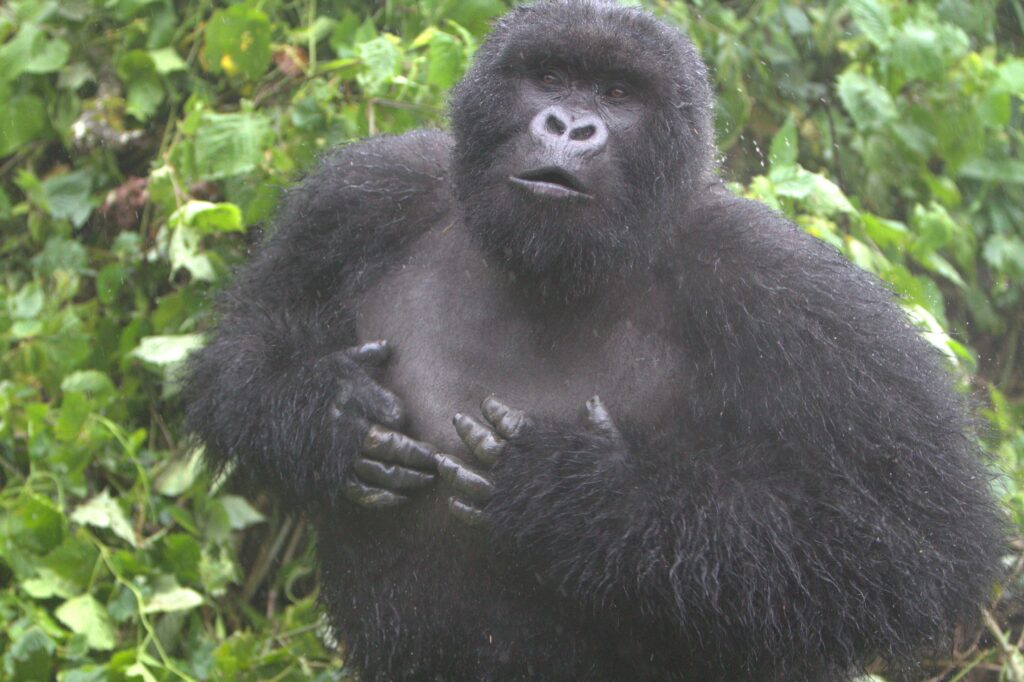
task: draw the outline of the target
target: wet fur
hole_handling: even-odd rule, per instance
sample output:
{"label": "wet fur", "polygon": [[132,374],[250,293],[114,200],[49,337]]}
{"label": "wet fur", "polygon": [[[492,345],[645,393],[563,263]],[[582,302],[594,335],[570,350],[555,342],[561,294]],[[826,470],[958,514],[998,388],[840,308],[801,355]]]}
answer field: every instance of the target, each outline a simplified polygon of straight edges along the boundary
{"label": "wet fur", "polygon": [[[218,325],[208,346],[192,358],[186,387],[190,428],[206,442],[209,461],[273,490],[318,524],[324,606],[348,647],[348,660],[366,680],[846,680],[878,656],[900,669],[948,646],[955,622],[972,621],[997,572],[1002,530],[966,404],[934,351],[922,341],[884,286],[766,207],[728,195],[711,168],[710,95],[703,66],[688,40],[639,10],[581,2],[552,2],[515,10],[501,22],[453,98],[454,139],[434,130],[370,139],[334,151],[286,198],[273,235],[220,299]],[[650,145],[623,158],[624,187],[582,237],[541,230],[545,220],[487,183],[473,184],[515,124],[501,116],[516,107],[496,75],[502,49],[541,50],[568,22],[579,35],[569,57],[598,65],[612,44],[628,59],[659,49],[666,100],[650,122]],[[378,330],[397,330],[395,365],[383,379],[398,390],[413,411],[412,435],[456,447],[447,424],[415,416],[473,409],[475,379],[516,393],[521,409],[537,408],[536,424],[513,443],[494,473],[498,493],[487,508],[492,530],[464,530],[446,516],[443,490],[396,511],[360,510],[338,494],[360,435],[335,428],[326,411],[344,371],[335,354]],[[574,416],[591,386],[598,389],[626,436],[627,450],[580,426]],[[512,292],[492,309],[526,341],[488,340],[457,312],[492,310],[483,291]],[[537,390],[566,342],[581,359],[565,396]],[[599,349],[584,332],[601,321],[628,318],[636,332]],[[609,358],[628,359],[641,340],[654,344],[618,384],[631,389],[608,393]],[[431,266],[431,248],[470,268]],[[438,303],[441,291],[457,291],[449,314]],[[441,311],[417,321],[414,311],[428,304]]]}

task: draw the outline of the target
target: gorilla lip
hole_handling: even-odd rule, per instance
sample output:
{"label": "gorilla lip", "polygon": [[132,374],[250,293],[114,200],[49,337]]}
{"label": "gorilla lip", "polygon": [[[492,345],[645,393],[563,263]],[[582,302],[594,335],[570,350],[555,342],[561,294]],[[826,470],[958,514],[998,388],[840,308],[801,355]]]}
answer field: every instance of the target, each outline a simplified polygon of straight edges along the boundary
{"label": "gorilla lip", "polygon": [[554,198],[591,198],[576,177],[563,169],[554,167],[547,167],[528,171],[518,175],[510,176],[510,180],[515,184],[536,194]]}

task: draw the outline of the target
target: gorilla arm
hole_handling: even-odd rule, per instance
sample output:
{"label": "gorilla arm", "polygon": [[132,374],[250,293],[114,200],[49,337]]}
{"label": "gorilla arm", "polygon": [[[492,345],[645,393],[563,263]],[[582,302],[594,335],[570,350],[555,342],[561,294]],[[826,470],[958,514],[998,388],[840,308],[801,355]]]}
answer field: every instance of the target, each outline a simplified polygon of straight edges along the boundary
{"label": "gorilla arm", "polygon": [[399,400],[370,377],[373,367],[387,361],[387,343],[356,344],[351,300],[397,257],[403,245],[443,217],[449,204],[444,186],[449,140],[440,133],[418,132],[399,137],[376,138],[330,153],[313,173],[285,197],[275,233],[219,300],[220,320],[209,344],[190,359],[185,385],[189,428],[206,442],[208,460],[219,466],[236,463],[237,473],[270,486],[290,501],[308,504],[333,501],[341,492],[364,506],[387,506],[404,500],[404,492],[431,482],[433,465],[430,449],[394,431],[404,420]]}
{"label": "gorilla arm", "polygon": [[599,402],[589,402],[583,425],[540,423],[489,399],[482,410],[490,426],[459,416],[455,427],[486,469],[474,471],[445,456],[438,457],[441,475],[454,485],[453,511],[463,517],[481,516],[529,568],[598,615],[625,616],[660,637],[684,634],[683,640],[735,647],[717,655],[796,669],[802,660],[826,658],[838,671],[856,665],[865,650],[896,661],[921,646],[942,646],[930,637],[957,620],[970,620],[992,577],[977,570],[999,551],[999,531],[963,406],[944,371],[882,287],[831,250],[761,206],[727,198],[688,219],[677,283],[680,345],[694,356],[698,391],[676,414],[693,429],[665,424],[659,434],[615,422]]}

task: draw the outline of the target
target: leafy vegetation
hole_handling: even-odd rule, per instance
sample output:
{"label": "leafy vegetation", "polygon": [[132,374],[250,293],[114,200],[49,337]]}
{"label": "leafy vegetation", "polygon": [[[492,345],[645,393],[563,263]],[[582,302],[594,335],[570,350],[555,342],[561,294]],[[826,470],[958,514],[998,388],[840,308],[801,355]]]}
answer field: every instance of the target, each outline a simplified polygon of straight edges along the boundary
{"label": "leafy vegetation", "polygon": [[[15,680],[333,680],[344,661],[319,624],[309,534],[302,520],[285,516],[268,500],[247,498],[201,469],[192,444],[182,441],[174,372],[209,324],[209,299],[268,224],[279,194],[324,148],[368,135],[443,123],[445,91],[459,78],[492,17],[505,8],[499,0],[249,0],[10,0],[0,9],[0,507],[0,678]],[[720,96],[719,123],[724,171],[740,191],[770,203],[892,285],[927,337],[944,352],[981,404],[987,442],[1002,472],[996,482],[1018,535],[1024,530],[1024,300],[1024,166],[1021,104],[1024,93],[1024,2],[1020,0],[696,0],[688,4],[659,0],[649,6],[689,30],[712,67]],[[986,631],[965,635],[949,659],[932,665],[936,679],[1024,680],[1020,649],[1022,542],[1008,547],[1009,577],[986,612]]]}

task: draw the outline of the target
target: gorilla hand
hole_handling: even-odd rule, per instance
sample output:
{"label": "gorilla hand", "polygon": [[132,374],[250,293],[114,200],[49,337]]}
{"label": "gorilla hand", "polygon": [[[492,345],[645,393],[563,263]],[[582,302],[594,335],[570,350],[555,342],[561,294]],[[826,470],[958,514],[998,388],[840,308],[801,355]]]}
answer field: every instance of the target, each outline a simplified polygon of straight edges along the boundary
{"label": "gorilla hand", "polygon": [[405,421],[405,413],[399,398],[373,380],[366,371],[366,367],[379,367],[389,358],[390,348],[386,341],[375,341],[347,349],[337,355],[343,377],[340,389],[331,408],[332,419],[343,432],[348,432],[361,446],[350,466],[343,484],[344,495],[350,500],[366,508],[383,508],[396,506],[407,500],[408,493],[430,485],[435,479],[433,449],[428,445],[412,439],[397,431]]}
{"label": "gorilla hand", "polygon": [[[484,518],[483,509],[494,493],[494,485],[488,472],[498,463],[509,442],[531,426],[531,420],[521,411],[509,407],[492,396],[483,401],[481,411],[486,420],[486,425],[466,415],[456,414],[453,420],[457,432],[474,457],[487,473],[470,467],[452,456],[437,454],[438,470],[442,477],[456,492],[449,499],[449,508],[456,518],[473,525],[480,524]],[[625,450],[624,439],[598,395],[586,401],[584,415],[585,425],[588,430],[602,436],[620,449]]]}

